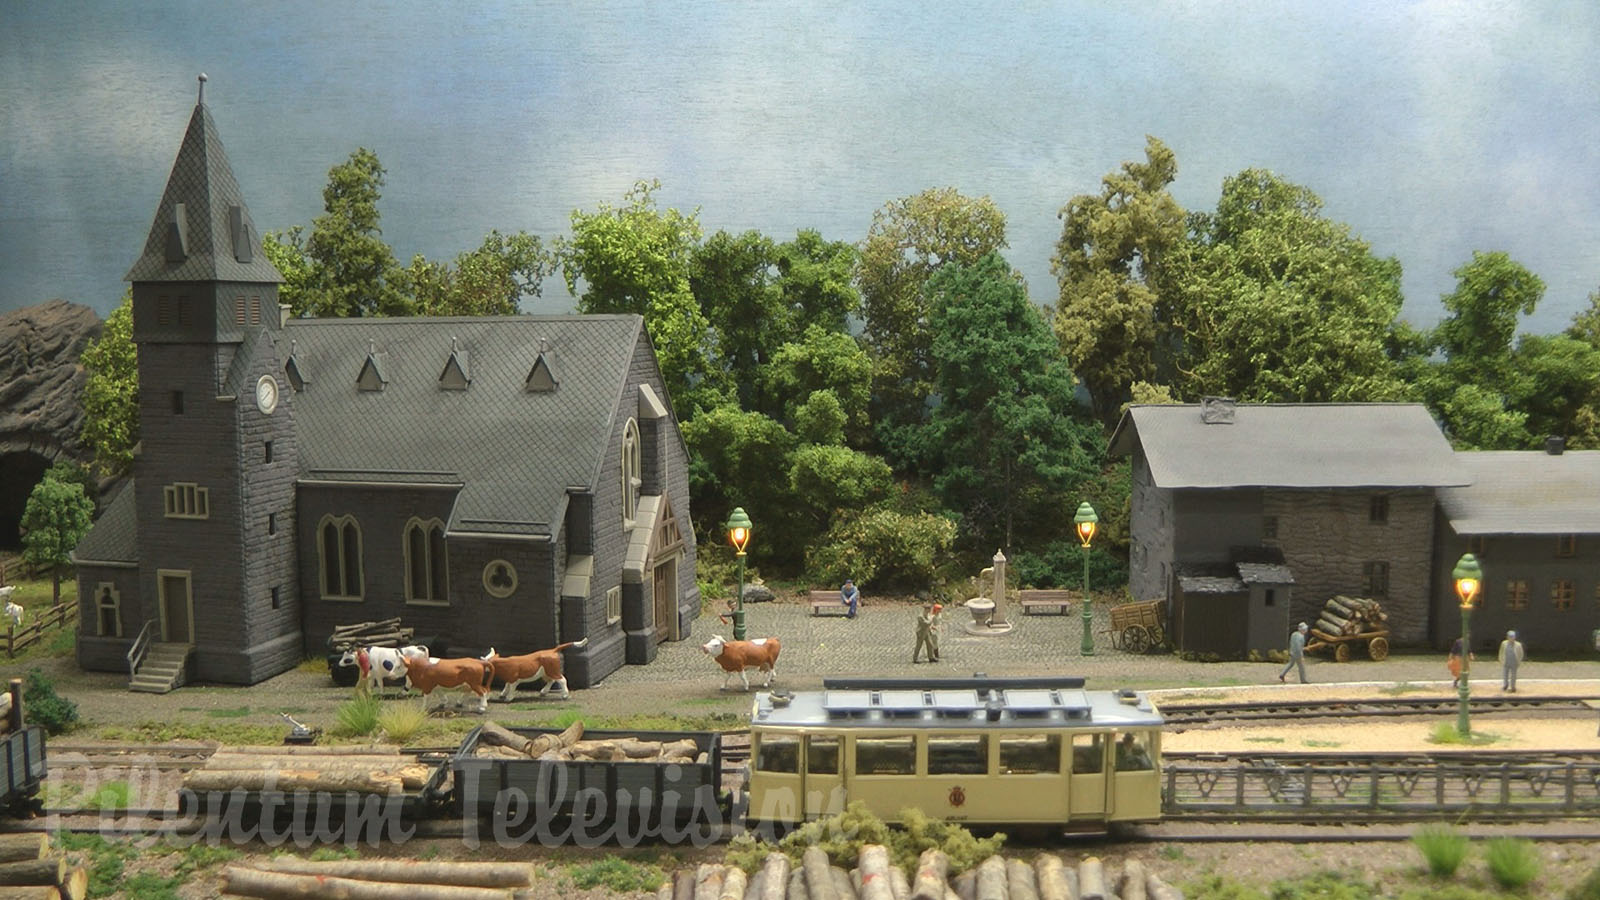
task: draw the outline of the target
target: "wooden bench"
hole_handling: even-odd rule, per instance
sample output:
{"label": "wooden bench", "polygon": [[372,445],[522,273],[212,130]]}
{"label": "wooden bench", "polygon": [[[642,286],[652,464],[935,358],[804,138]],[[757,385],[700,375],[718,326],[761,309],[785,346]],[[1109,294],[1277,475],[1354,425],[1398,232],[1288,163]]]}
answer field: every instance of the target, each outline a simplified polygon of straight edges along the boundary
{"label": "wooden bench", "polygon": [[1074,592],[1068,590],[1048,589],[1026,589],[1018,591],[1018,604],[1025,615],[1046,614],[1048,610],[1060,616],[1070,614]]}
{"label": "wooden bench", "polygon": [[850,608],[842,602],[841,593],[837,590],[812,590],[808,593],[812,616],[830,614],[847,615]]}

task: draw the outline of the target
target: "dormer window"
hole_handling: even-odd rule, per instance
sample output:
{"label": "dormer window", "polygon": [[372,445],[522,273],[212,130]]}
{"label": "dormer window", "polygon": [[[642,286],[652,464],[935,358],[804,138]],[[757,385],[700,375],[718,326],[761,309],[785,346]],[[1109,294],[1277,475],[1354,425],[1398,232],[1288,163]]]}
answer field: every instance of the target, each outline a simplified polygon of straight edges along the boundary
{"label": "dormer window", "polygon": [[385,365],[387,354],[379,353],[369,343],[369,352],[357,377],[357,388],[362,391],[382,391],[388,382],[385,372]]}
{"label": "dormer window", "polygon": [[451,390],[466,390],[471,382],[468,352],[457,347],[455,339],[452,337],[452,348],[439,379],[440,389]]}
{"label": "dormer window", "polygon": [[309,381],[302,370],[296,356],[292,354],[283,366],[286,379],[296,393],[303,392]]}
{"label": "dormer window", "polygon": [[525,389],[530,392],[551,392],[559,385],[553,367],[553,355],[550,350],[548,341],[541,338],[539,353],[525,381]]}
{"label": "dormer window", "polygon": [[636,517],[642,483],[642,459],[639,430],[635,419],[629,418],[626,423],[623,434],[621,453],[621,478],[623,517],[625,524],[631,525]]}

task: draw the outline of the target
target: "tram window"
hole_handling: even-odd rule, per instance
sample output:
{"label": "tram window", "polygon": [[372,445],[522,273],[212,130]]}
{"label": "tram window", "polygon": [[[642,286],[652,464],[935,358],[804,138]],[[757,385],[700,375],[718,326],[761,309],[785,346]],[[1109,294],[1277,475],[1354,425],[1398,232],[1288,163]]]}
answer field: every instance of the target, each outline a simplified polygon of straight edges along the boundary
{"label": "tram window", "polygon": [[763,734],[759,740],[756,764],[757,771],[797,774],[799,770],[799,738],[795,736],[772,734]]}
{"label": "tram window", "polygon": [[808,744],[807,764],[809,773],[835,775],[839,774],[839,760],[841,739],[837,736],[811,736],[807,738]]}
{"label": "tram window", "polygon": [[999,761],[1001,774],[1059,773],[1061,750],[1060,736],[1055,734],[1015,735],[1002,736],[999,740]]}
{"label": "tram window", "polygon": [[911,737],[897,738],[857,738],[855,742],[856,775],[901,774],[915,774],[916,766],[915,739]]}
{"label": "tram window", "polygon": [[1099,773],[1103,771],[1103,734],[1080,734],[1073,736],[1073,774],[1082,774]]}
{"label": "tram window", "polygon": [[970,774],[982,775],[988,772],[988,754],[986,737],[982,735],[947,736],[929,736],[928,741],[928,771],[929,775]]}
{"label": "tram window", "polygon": [[1122,734],[1116,747],[1116,769],[1124,771],[1151,770],[1153,766],[1145,740],[1142,736],[1131,732]]}

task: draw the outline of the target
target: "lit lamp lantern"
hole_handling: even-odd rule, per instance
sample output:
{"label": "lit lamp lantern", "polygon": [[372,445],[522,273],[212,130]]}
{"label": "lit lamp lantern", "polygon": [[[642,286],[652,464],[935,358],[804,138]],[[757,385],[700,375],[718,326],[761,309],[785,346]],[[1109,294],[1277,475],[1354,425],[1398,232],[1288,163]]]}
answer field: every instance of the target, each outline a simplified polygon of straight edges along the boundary
{"label": "lit lamp lantern", "polygon": [[1089,657],[1094,654],[1092,627],[1092,602],[1089,592],[1089,549],[1097,529],[1098,517],[1092,506],[1087,501],[1081,502],[1073,518],[1083,551],[1083,581],[1081,654]]}
{"label": "lit lamp lantern", "polygon": [[1462,556],[1454,568],[1452,576],[1460,604],[1462,618],[1461,641],[1461,672],[1458,684],[1458,732],[1462,735],[1470,734],[1469,705],[1470,633],[1470,615],[1482,585],[1482,570],[1474,555],[1469,553]]}
{"label": "lit lamp lantern", "polygon": [[727,525],[730,543],[735,547],[738,564],[738,586],[733,613],[734,640],[746,640],[746,630],[743,603],[743,593],[745,570],[745,553],[752,528],[752,523],[742,507],[736,507],[728,520]]}

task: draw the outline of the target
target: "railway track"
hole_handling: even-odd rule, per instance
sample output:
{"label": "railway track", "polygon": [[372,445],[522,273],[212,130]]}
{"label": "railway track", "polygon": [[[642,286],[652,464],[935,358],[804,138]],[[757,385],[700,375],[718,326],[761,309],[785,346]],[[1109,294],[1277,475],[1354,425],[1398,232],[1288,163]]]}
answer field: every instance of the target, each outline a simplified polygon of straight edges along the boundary
{"label": "railway track", "polygon": [[[1396,697],[1377,699],[1343,699],[1233,702],[1229,703],[1178,702],[1157,703],[1169,729],[1255,722],[1349,718],[1396,717],[1455,713],[1459,708],[1459,699],[1440,697]],[[1558,696],[1505,695],[1473,698],[1468,703],[1472,714],[1565,715],[1594,712],[1584,701],[1597,698]]]}

